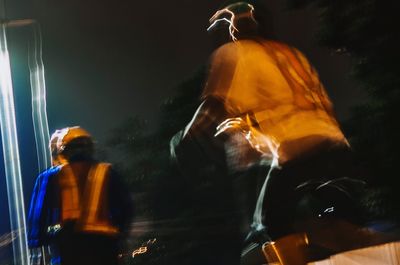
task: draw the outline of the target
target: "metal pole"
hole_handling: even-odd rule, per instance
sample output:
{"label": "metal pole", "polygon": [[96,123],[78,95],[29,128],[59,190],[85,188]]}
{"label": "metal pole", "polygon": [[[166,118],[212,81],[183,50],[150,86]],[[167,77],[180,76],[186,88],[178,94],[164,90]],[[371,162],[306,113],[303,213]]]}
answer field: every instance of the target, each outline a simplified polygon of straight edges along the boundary
{"label": "metal pole", "polygon": [[[39,173],[51,166],[51,159],[50,150],[48,146],[50,140],[48,122],[46,104],[46,96],[45,73],[42,57],[42,38],[40,25],[36,22],[32,20],[33,32],[33,49],[30,49],[29,56],[29,65],[32,101],[32,118],[34,129],[38,162]],[[41,248],[42,265],[47,265],[47,253],[46,249],[43,245]]]}
{"label": "metal pole", "polygon": [[[9,211],[11,230],[16,236],[12,243],[13,249],[14,265],[29,265],[29,255],[27,242],[25,209],[23,191],[17,133],[14,100],[9,55],[7,46],[6,29],[6,24],[0,22],[0,127],[3,150],[4,163],[9,207]],[[4,0],[0,0],[0,20],[5,18],[5,5]]]}
{"label": "metal pole", "polygon": [[[28,251],[26,234],[25,211],[19,153],[15,113],[14,100],[9,56],[7,47],[6,30],[6,25],[2,22],[0,25],[0,122],[6,180],[9,206],[11,230],[17,232],[17,236],[13,242],[14,264],[28,265]],[[1,14],[4,18],[4,2],[1,1],[0,9],[3,14]]]}
{"label": "metal pole", "polygon": [[50,167],[51,157],[48,145],[50,140],[47,114],[46,107],[46,96],[45,73],[42,57],[42,41],[40,25],[32,20],[34,42],[32,51],[30,49],[29,60],[30,77],[32,98],[32,121],[33,121],[37,152],[38,162],[39,173]]}

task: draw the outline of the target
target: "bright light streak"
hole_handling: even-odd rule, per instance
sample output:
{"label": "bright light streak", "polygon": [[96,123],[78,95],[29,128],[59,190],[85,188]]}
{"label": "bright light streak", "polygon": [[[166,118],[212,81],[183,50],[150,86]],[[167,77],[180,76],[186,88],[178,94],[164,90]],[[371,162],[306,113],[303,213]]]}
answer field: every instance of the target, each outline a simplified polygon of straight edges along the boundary
{"label": "bright light streak", "polygon": [[34,48],[29,57],[29,64],[31,88],[32,100],[32,119],[34,127],[39,172],[47,169],[50,165],[51,158],[48,144],[50,140],[46,107],[46,90],[44,68],[42,57],[42,42],[40,29],[38,24],[34,24]]}
{"label": "bright light streak", "polygon": [[325,208],[324,213],[329,213],[334,212],[334,207],[330,207],[326,209]]}
{"label": "bright light streak", "polygon": [[247,247],[243,249],[241,253],[241,257],[244,257],[245,256],[251,251],[255,248],[259,246],[259,243],[251,243],[251,244],[247,246]]}
{"label": "bright light streak", "polygon": [[17,233],[15,232],[9,232],[11,233],[7,233],[0,236],[0,250],[3,246],[4,247],[8,245],[14,241],[17,237]]}
{"label": "bright light streak", "polygon": [[253,216],[253,221],[252,226],[256,231],[260,231],[264,229],[265,229],[265,227],[262,222],[263,211],[263,203],[267,186],[269,182],[271,173],[274,168],[275,167],[271,167],[267,175],[257,200],[256,207]]}
{"label": "bright light streak", "polygon": [[12,231],[19,231],[17,238],[13,241],[14,257],[14,263],[23,265],[28,264],[28,252],[26,234],[25,212],[20,165],[20,161],[17,134],[15,114],[14,99],[12,83],[9,56],[7,47],[6,32],[5,24],[1,24],[0,27],[0,119],[4,161],[8,197],[11,228]]}
{"label": "bright light streak", "polygon": [[[231,37],[233,41],[236,41],[237,39],[234,35],[235,31],[238,32],[237,28],[234,25],[235,14],[231,11],[229,9],[225,8],[226,9],[219,10],[211,17],[210,22],[211,23],[212,23],[207,29],[207,31],[211,30],[213,27],[222,21],[224,21],[228,23],[229,25],[229,32]],[[224,13],[227,13],[231,16],[229,20],[226,18],[222,18],[218,19],[218,17]]]}
{"label": "bright light streak", "polygon": [[250,118],[246,116],[246,120],[239,117],[234,118],[229,118],[223,121],[216,129],[217,131],[214,136],[217,136],[222,133],[229,133],[230,130],[233,130],[241,132],[252,148],[258,151],[261,155],[260,164],[266,164],[270,165],[270,169],[268,173],[264,182],[257,201],[255,211],[254,211],[252,227],[257,231],[262,231],[265,227],[262,222],[263,210],[263,205],[265,193],[267,188],[272,170],[279,167],[279,153],[278,155],[279,144],[271,137],[260,132],[255,128],[251,124]]}
{"label": "bright light streak", "polygon": [[232,129],[240,131],[253,149],[257,150],[261,155],[260,164],[270,164],[270,169],[268,173],[264,182],[257,201],[255,211],[254,211],[252,227],[257,231],[262,231],[265,227],[262,222],[263,210],[263,205],[265,193],[267,188],[272,170],[279,167],[279,153],[278,155],[279,144],[272,138],[260,132],[255,128],[251,126],[251,122],[249,117],[246,117],[246,120],[239,117],[235,118],[229,118],[224,121],[216,128],[217,130],[216,134],[213,136],[217,136],[222,133],[228,133]]}
{"label": "bright light streak", "polygon": [[265,164],[271,165],[273,167],[279,167],[279,155],[278,151],[279,147],[279,143],[272,137],[260,132],[257,128],[251,126],[251,122],[249,117],[247,115],[246,121],[239,117],[233,118],[229,118],[225,120],[217,126],[216,130],[215,137],[223,133],[228,132],[233,129],[241,132],[252,148],[259,152],[261,155],[260,163]]}
{"label": "bright light streak", "polygon": [[[211,24],[207,29],[207,31],[209,31],[215,26],[221,22],[226,21],[229,25],[229,32],[230,36],[233,41],[236,41],[237,39],[235,36],[235,32],[239,32],[239,31],[235,26],[235,19],[239,17],[248,17],[256,23],[257,23],[254,17],[254,6],[250,4],[241,2],[230,5],[223,9],[219,10],[211,17],[209,21]],[[239,5],[241,5],[244,4],[249,8],[249,11],[245,13],[239,14],[237,17],[235,14],[231,9],[236,7]],[[230,19],[226,18],[219,18],[222,14],[226,14],[230,15]]]}
{"label": "bright light streak", "polygon": [[143,246],[137,249],[132,252],[132,258],[133,258],[137,255],[143,254],[147,252],[148,248],[145,246]]}

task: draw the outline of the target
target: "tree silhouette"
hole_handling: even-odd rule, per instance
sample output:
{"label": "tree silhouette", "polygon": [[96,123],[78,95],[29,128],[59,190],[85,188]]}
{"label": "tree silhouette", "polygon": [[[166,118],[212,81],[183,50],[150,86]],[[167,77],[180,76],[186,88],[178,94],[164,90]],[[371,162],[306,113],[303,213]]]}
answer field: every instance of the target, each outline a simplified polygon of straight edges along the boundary
{"label": "tree silhouette", "polygon": [[108,153],[113,155],[113,159],[135,195],[136,215],[143,216],[154,222],[150,231],[136,241],[145,241],[150,238],[157,238],[157,243],[150,254],[128,261],[128,264],[135,264],[145,262],[149,264],[188,264],[193,257],[183,257],[186,250],[194,247],[190,244],[182,244],[188,236],[187,231],[187,224],[193,209],[190,205],[190,189],[186,179],[171,161],[169,143],[172,137],[188,123],[199,104],[199,99],[204,80],[204,67],[202,67],[190,78],[178,85],[174,90],[174,95],[166,99],[159,110],[159,122],[153,130],[146,121],[137,116],[129,118],[112,132],[108,141]]}
{"label": "tree silhouette", "polygon": [[355,61],[352,75],[360,81],[369,96],[368,102],[355,108],[351,117],[344,125],[345,130],[361,164],[366,170],[363,177],[372,185],[371,197],[365,199],[371,210],[381,208],[375,211],[376,215],[394,218],[400,218],[400,210],[387,198],[395,198],[400,181],[396,173],[400,158],[398,152],[400,145],[398,134],[400,127],[397,114],[400,109],[400,68],[398,64],[400,57],[398,49],[400,43],[399,32],[397,28],[397,13],[394,1],[366,0],[337,0],[333,1],[317,0],[287,0],[290,8],[301,8],[312,5],[319,10],[320,27],[317,37],[320,44],[329,47],[338,52],[350,55]]}

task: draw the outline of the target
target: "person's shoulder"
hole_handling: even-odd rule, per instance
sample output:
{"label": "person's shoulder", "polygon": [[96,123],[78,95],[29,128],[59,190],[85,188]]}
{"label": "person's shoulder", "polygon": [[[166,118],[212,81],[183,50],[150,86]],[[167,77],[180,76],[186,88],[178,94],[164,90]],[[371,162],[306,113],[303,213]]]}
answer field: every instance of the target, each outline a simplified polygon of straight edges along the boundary
{"label": "person's shoulder", "polygon": [[255,39],[239,39],[241,40],[231,41],[229,42],[224,44],[218,48],[217,47],[216,52],[239,52],[243,50],[243,49],[247,49],[249,47],[260,47],[262,46],[261,42]]}
{"label": "person's shoulder", "polygon": [[100,161],[94,163],[95,166],[105,168],[103,169],[113,170],[113,165],[111,163],[107,162],[98,162]]}
{"label": "person's shoulder", "polygon": [[251,40],[249,40],[245,39],[247,40],[242,40],[232,41],[224,44],[218,48],[213,52],[212,59],[215,62],[221,62],[219,61],[228,62],[233,62],[231,63],[237,62],[240,58],[244,58],[249,52],[250,51],[254,51],[262,47],[261,46],[258,42]]}
{"label": "person's shoulder", "polygon": [[303,57],[306,58],[305,54],[299,48],[289,44],[283,42],[275,41],[268,41],[268,43],[269,43],[275,47],[281,50],[285,50],[287,52],[291,52],[296,55],[303,58]]}
{"label": "person's shoulder", "polygon": [[234,55],[238,53],[239,52],[239,48],[236,42],[228,42],[218,47],[213,53],[213,57],[226,57]]}
{"label": "person's shoulder", "polygon": [[62,165],[57,165],[59,166],[53,166],[47,169],[39,174],[39,177],[48,177],[56,175],[62,168]]}
{"label": "person's shoulder", "polygon": [[308,61],[307,56],[298,48],[292,45],[282,42],[274,40],[264,40],[263,43],[264,46],[270,49],[270,51],[274,53],[278,52],[287,56],[295,56],[292,58],[296,58],[299,60],[304,64],[309,64]]}
{"label": "person's shoulder", "polygon": [[110,172],[113,175],[118,175],[117,171],[113,165],[112,163],[101,161],[98,161],[94,162],[94,165],[105,170],[106,171]]}
{"label": "person's shoulder", "polygon": [[97,161],[93,162],[94,164],[99,165],[111,167],[112,165],[112,163],[103,161]]}
{"label": "person's shoulder", "polygon": [[62,168],[62,166],[60,165],[56,166],[53,166],[45,170],[39,174],[36,181],[38,182],[36,183],[46,183],[50,181],[56,177]]}
{"label": "person's shoulder", "polygon": [[262,46],[267,46],[277,50],[285,51],[300,52],[296,47],[284,42],[279,41],[275,40],[263,40],[260,42],[264,45]]}

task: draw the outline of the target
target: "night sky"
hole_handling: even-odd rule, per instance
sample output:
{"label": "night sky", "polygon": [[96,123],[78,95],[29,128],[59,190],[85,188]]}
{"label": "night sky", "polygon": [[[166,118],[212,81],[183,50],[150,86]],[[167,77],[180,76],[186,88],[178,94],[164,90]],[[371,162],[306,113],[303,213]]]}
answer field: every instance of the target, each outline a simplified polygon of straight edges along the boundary
{"label": "night sky", "polygon": [[[224,1],[210,0],[193,1],[183,0],[130,1],[126,0],[111,1],[77,0],[7,0],[7,18],[12,19],[34,18],[41,23],[43,38],[43,57],[46,70],[46,78],[48,95],[47,99],[50,130],[71,125],[80,125],[90,131],[100,143],[106,139],[112,129],[129,116],[138,115],[156,124],[160,104],[167,97],[173,94],[173,88],[179,83],[192,76],[194,72],[206,62],[213,46],[207,33],[208,19]],[[313,37],[318,26],[316,10],[284,11],[284,1],[274,0],[266,1],[272,12],[276,31],[278,38],[297,47],[305,53],[318,70],[335,106],[339,119],[344,120],[349,114],[349,109],[363,98],[356,82],[347,76],[351,70],[351,59],[344,55],[336,55],[330,50],[318,47]],[[32,36],[29,28],[9,30],[9,48],[11,52],[14,84],[16,95],[17,114],[23,175],[27,197],[29,198],[33,181],[37,172],[30,108],[29,78],[27,64],[28,39]],[[2,197],[0,206],[1,216],[6,212],[6,195],[1,158],[0,165],[0,193]],[[1,218],[0,235],[5,232],[7,218]]]}
{"label": "night sky", "polygon": [[[43,53],[47,79],[49,123],[52,131],[57,127],[78,124],[91,131],[97,138],[104,139],[110,129],[118,125],[122,120],[131,115],[139,115],[154,122],[160,103],[170,94],[173,87],[192,75],[207,59],[212,50],[212,45],[206,30],[208,19],[224,1],[218,0],[186,1],[182,0],[166,1],[119,1],[37,0],[29,4],[27,0],[9,0],[7,13],[10,18],[35,18],[41,23],[43,34]],[[317,47],[313,35],[317,26],[316,12],[312,10],[297,12],[284,12],[284,0],[266,0],[272,11],[276,31],[279,38],[296,46],[308,55],[311,61],[317,68],[336,106],[337,113],[341,119],[346,117],[349,107],[354,101],[357,86],[345,76],[350,70],[349,59],[344,56],[332,55],[331,51]],[[29,36],[29,30],[14,30],[9,38],[11,43],[18,47],[14,53],[19,59],[18,63],[23,64],[23,58],[16,53],[26,52],[26,44],[22,43],[21,36]]]}

